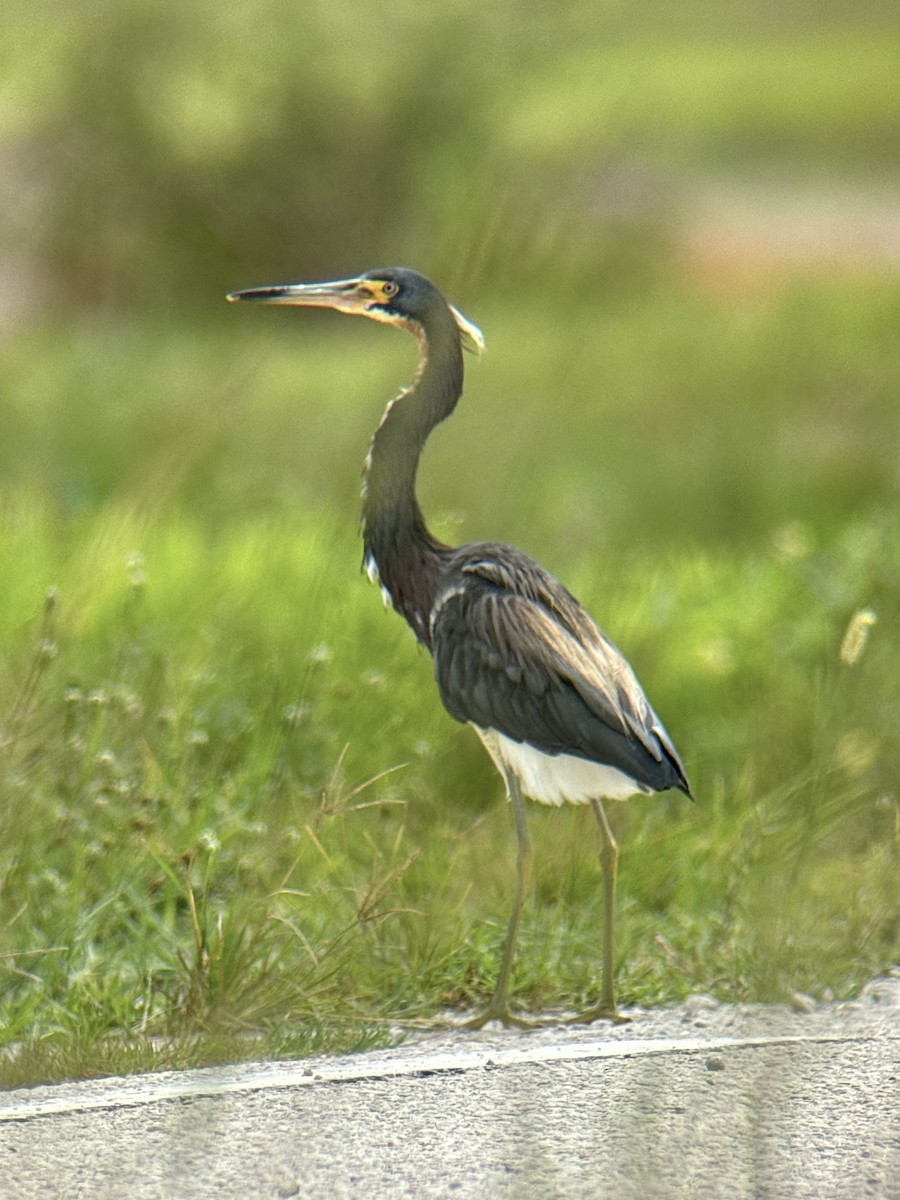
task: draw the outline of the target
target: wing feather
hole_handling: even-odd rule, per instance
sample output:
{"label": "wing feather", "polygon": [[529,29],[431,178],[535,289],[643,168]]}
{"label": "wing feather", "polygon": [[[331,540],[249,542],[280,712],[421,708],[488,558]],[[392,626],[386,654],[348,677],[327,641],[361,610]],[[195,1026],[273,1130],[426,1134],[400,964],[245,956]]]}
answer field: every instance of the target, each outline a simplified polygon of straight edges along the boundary
{"label": "wing feather", "polygon": [[444,705],[455,718],[498,732],[550,754],[571,754],[614,767],[658,791],[673,786],[689,791],[685,775],[673,743],[650,705],[627,661],[562,585],[530,559],[507,547],[490,546],[460,549],[437,595],[430,624],[437,682]]}

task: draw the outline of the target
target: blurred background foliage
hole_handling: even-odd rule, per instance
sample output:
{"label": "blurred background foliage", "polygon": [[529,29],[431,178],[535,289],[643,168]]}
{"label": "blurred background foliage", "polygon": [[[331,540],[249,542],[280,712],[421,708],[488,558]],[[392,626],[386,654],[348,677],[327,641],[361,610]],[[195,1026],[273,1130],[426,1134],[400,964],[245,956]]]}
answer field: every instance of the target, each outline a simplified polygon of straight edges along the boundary
{"label": "blurred background foliage", "polygon": [[699,179],[724,172],[772,186],[813,181],[823,192],[856,179],[893,185],[900,146],[897,25],[891,6],[714,4],[701,0],[664,12],[650,4],[574,3],[552,14],[536,3],[422,5],[400,0],[387,13],[361,4],[238,0],[234,3],[99,0],[89,5],[40,3],[7,18],[3,50],[5,187],[18,197],[6,216],[17,247],[42,269],[51,302],[176,307],[194,315],[237,280],[289,270],[298,275],[342,274],[374,261],[415,261],[455,293],[521,286],[536,275],[570,295],[573,271],[611,284],[642,266],[655,271]]}
{"label": "blurred background foliage", "polygon": [[[702,535],[766,532],[782,515],[833,519],[838,508],[885,489],[894,474],[890,396],[896,379],[897,165],[900,160],[900,34],[890,5],[751,5],[695,3],[663,14],[648,5],[569,4],[564,16],[522,3],[421,5],[402,0],[385,14],[360,3],[286,5],[279,1],[39,4],[9,17],[1,50],[4,81],[0,136],[3,254],[0,329],[6,331],[8,430],[0,456],[9,482],[35,481],[67,505],[92,504],[132,481],[179,460],[183,500],[195,485],[210,512],[285,498],[353,504],[353,482],[336,494],[372,417],[366,398],[394,388],[397,367],[331,362],[350,353],[345,331],[307,322],[326,342],[321,362],[307,344],[298,370],[298,324],[289,313],[239,319],[222,309],[223,292],[255,282],[348,275],[380,262],[416,264],[486,326],[497,357],[486,393],[522,397],[521,427],[484,408],[478,371],[468,376],[483,422],[459,433],[475,516],[499,421],[530,485],[519,497],[527,520],[553,496],[555,509],[583,529],[640,521],[644,535],[670,537],[673,518]],[[637,473],[632,480],[581,475],[566,423],[557,419],[560,390],[578,407],[587,442]],[[293,388],[316,460],[297,463],[297,425],[281,424]],[[704,463],[715,479],[684,471],[685,457]],[[735,403],[743,408],[739,422],[710,419]],[[654,455],[631,454],[636,435],[654,443]],[[166,342],[144,336],[153,321],[169,328]],[[511,305],[516,306],[515,347],[506,339]],[[67,351],[51,348],[69,322]]]}
{"label": "blurred background foliage", "polygon": [[[298,1048],[359,1042],[321,1037],[325,1012],[419,1013],[431,1003],[472,1004],[488,990],[510,890],[496,863],[509,849],[508,816],[480,747],[441,713],[426,664],[357,576],[358,467],[381,404],[412,371],[412,347],[384,330],[322,314],[227,309],[223,294],[243,285],[348,275],[379,264],[406,263],[428,273],[487,334],[488,355],[468,368],[464,405],[428,448],[421,481],[423,504],[441,537],[510,539],[562,574],[628,652],[686,756],[699,803],[629,804],[622,875],[625,997],[657,1001],[700,988],[743,999],[851,990],[897,954],[900,511],[900,29],[894,3],[600,3],[351,1],[39,0],[5,15],[0,52],[0,654],[0,902],[8,1040],[59,1033],[59,1058],[24,1058],[15,1079],[98,1069],[85,1031],[178,1031],[259,1027],[261,1013],[299,1014],[320,1032]],[[596,871],[583,855],[583,814],[534,812],[539,877],[521,970],[529,1004],[575,1004],[592,993]],[[356,917],[366,943],[339,970],[283,990],[298,953],[276,904],[296,850],[311,959]],[[864,656],[841,662],[841,638],[857,612],[878,613]],[[412,767],[372,786],[374,811],[355,811],[357,783],[401,762]],[[403,916],[381,924],[366,907],[383,882]]]}

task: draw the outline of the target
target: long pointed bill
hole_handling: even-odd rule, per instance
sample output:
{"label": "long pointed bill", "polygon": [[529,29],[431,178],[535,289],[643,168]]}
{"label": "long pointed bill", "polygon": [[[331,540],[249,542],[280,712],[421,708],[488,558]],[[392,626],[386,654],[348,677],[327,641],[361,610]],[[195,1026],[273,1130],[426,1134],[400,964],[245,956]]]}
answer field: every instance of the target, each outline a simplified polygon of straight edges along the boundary
{"label": "long pointed bill", "polygon": [[325,307],[352,314],[365,314],[367,310],[377,299],[373,288],[360,278],[324,283],[277,285],[240,290],[226,295],[229,302],[250,301],[278,305]]}
{"label": "long pointed bill", "polygon": [[[410,325],[409,319],[390,311],[391,298],[396,291],[396,285],[390,281],[380,280],[373,274],[351,279],[320,283],[275,285],[236,291],[226,295],[229,302],[248,301],[276,305],[308,306],[328,308],[352,315],[362,315],[391,324]],[[479,329],[465,318],[456,308],[450,305],[449,309],[459,330],[462,348],[479,355],[484,349],[484,339]]]}

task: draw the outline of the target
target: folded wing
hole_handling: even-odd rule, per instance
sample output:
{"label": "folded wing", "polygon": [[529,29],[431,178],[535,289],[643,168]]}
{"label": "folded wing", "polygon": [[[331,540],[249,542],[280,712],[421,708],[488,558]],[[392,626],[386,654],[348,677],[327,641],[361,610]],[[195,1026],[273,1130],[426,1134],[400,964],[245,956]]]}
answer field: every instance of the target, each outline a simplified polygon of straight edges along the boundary
{"label": "folded wing", "polygon": [[432,608],[431,637],[437,682],[444,705],[456,719],[494,730],[550,755],[568,754],[613,767],[655,791],[674,787],[690,794],[684,770],[674,746],[625,659],[562,585],[525,555],[506,546],[484,545],[461,548],[450,562]]}

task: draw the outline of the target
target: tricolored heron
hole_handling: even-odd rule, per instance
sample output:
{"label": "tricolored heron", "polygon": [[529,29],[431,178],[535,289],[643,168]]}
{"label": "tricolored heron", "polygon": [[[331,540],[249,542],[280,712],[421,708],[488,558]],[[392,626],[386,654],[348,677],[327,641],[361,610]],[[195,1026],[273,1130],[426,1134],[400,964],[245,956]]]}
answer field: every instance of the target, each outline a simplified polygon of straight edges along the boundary
{"label": "tricolored heron", "polygon": [[604,944],[601,1002],[579,1019],[618,1018],[614,988],[614,926],[617,847],[602,801],[676,788],[690,796],[689,784],[675,746],[647,699],[630,665],[563,585],[520,550],[500,543],[474,542],[453,549],[429,532],[415,495],[416,468],[429,433],[455,409],[464,384],[462,349],[482,350],[483,337],[427,278],[407,268],[388,268],[337,282],[267,286],[230,293],[228,300],[330,308],[402,327],[417,336],[420,358],[413,384],[389,403],[376,430],[366,462],[362,520],[365,570],[433,657],[440,697],[453,718],[472,724],[503,777],[513,810],[518,841],[516,890],[495,991],[486,1010],[469,1023],[476,1028],[495,1018],[506,1024],[528,1024],[510,1013],[507,993],[521,911],[531,876],[532,854],[523,795],[547,804],[589,804],[599,825],[604,892]]}

